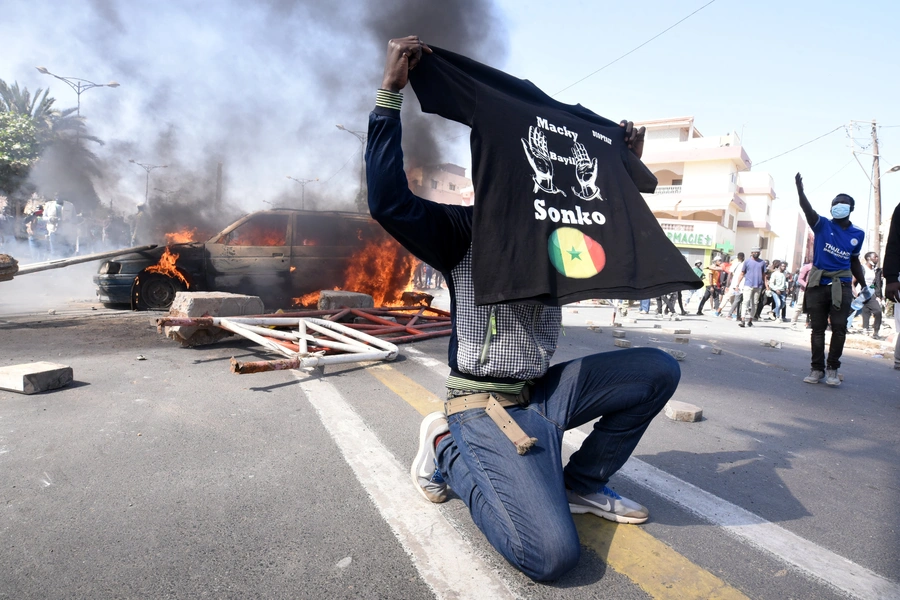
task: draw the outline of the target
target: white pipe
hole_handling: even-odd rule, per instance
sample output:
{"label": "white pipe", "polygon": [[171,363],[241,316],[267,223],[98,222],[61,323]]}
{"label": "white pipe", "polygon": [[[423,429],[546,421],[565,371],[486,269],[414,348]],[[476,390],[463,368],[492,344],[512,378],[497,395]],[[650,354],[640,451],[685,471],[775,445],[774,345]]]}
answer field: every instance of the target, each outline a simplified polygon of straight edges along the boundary
{"label": "white pipe", "polygon": [[300,347],[300,351],[301,355],[306,354],[308,350],[306,335],[307,333],[305,320],[301,318],[299,321],[299,335],[298,342]]}
{"label": "white pipe", "polygon": [[300,368],[309,368],[331,364],[341,364],[379,360],[390,360],[390,352],[386,351],[372,351],[374,352],[352,354],[304,357],[300,361]]}
{"label": "white pipe", "polygon": [[393,353],[392,359],[396,357],[399,353],[399,348],[395,345],[389,342],[337,323],[321,319],[311,318],[306,320],[319,324],[329,329],[341,332],[368,343],[381,349],[389,351]]}
{"label": "white pipe", "polygon": [[359,350],[364,351],[370,350],[371,347],[354,338],[342,335],[325,327],[320,326],[313,322],[309,322],[306,318],[300,321],[306,326],[312,329],[339,341],[358,347]]}

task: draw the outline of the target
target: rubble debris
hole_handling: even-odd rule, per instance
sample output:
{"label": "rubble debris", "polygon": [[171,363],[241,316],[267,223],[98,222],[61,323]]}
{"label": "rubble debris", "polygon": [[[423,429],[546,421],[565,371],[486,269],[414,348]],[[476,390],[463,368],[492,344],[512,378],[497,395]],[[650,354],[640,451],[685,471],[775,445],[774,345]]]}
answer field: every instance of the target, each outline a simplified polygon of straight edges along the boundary
{"label": "rubble debris", "polygon": [[49,315],[56,315],[57,313],[58,312],[54,309],[49,309],[48,312]]}
{"label": "rubble debris", "polygon": [[613,337],[616,338],[625,338],[627,333],[623,330],[619,329],[615,329],[613,332]]}
{"label": "rubble debris", "polygon": [[682,351],[667,348],[659,346],[659,349],[667,353],[672,356],[679,361],[683,361],[686,356],[686,353]]}
{"label": "rubble debris", "polygon": [[664,409],[665,414],[670,420],[685,422],[696,422],[702,420],[702,409],[695,405],[680,401],[670,400],[666,405]]}
{"label": "rubble debris", "polygon": [[615,346],[623,348],[631,348],[632,346],[632,342],[628,340],[622,339],[615,339],[614,342]]}
{"label": "rubble debris", "polygon": [[138,355],[136,358],[137,361],[143,361],[148,360],[142,355]]}
{"label": "rubble debris", "polygon": [[663,329],[665,333],[677,335],[690,335],[692,330],[688,329],[667,328]]}
{"label": "rubble debris", "polygon": [[722,349],[717,347],[713,347],[711,353],[716,355],[720,355],[723,353]]}
{"label": "rubble debris", "polygon": [[0,254],[0,281],[5,281],[12,280],[19,270],[18,261],[10,255],[6,254]]}
{"label": "rubble debris", "polygon": [[30,363],[0,367],[0,389],[11,391],[28,395],[60,388],[65,386],[73,381],[73,369],[65,365],[48,362],[35,362]]}
{"label": "rubble debris", "polygon": [[[198,327],[219,329],[242,336],[276,353],[287,356],[289,360],[246,362],[233,361],[232,371],[241,374],[285,369],[310,368],[333,364],[378,360],[393,360],[399,353],[396,344],[407,343],[432,338],[450,335],[452,326],[448,312],[428,306],[414,306],[371,308],[363,309],[346,307],[328,310],[308,310],[262,315],[249,315],[229,317],[185,317],[171,316],[157,319],[157,327],[160,333],[172,327]],[[343,318],[352,322],[340,323]]]}
{"label": "rubble debris", "polygon": [[[252,314],[260,314],[264,312],[264,306],[260,297],[220,292],[177,292],[168,314],[169,317],[219,317],[240,316]],[[234,334],[228,331],[208,325],[204,326],[175,326],[165,328],[162,332],[167,337],[178,342],[185,347],[193,347],[215,343]]]}
{"label": "rubble debris", "polygon": [[662,325],[660,324],[653,324],[653,328],[656,329],[662,329]]}
{"label": "rubble debris", "polygon": [[783,346],[782,342],[772,339],[770,340],[764,340],[760,342],[760,345],[777,349],[781,349]]}
{"label": "rubble debris", "polygon": [[674,341],[677,343],[687,344],[691,341],[689,337],[679,336],[675,336]]}
{"label": "rubble debris", "polygon": [[354,292],[334,290],[321,290],[316,308],[320,310],[325,310],[345,308],[374,308],[374,300],[371,295]]}

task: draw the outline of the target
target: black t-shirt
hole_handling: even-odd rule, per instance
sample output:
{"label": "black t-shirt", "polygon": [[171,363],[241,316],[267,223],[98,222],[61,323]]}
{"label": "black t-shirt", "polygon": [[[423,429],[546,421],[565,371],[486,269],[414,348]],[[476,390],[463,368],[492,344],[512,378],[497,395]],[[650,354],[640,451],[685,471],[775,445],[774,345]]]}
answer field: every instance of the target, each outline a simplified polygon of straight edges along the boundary
{"label": "black t-shirt", "polygon": [[657,179],[625,145],[623,128],[579,105],[566,105],[554,100],[531,83],[448,51],[432,47],[435,53],[425,56],[409,77],[423,110],[470,126],[475,206],[473,241],[473,273],[476,304],[528,301],[557,305],[588,298],[642,299],[702,285],[678,250],[665,235],[640,193],[654,191]]}

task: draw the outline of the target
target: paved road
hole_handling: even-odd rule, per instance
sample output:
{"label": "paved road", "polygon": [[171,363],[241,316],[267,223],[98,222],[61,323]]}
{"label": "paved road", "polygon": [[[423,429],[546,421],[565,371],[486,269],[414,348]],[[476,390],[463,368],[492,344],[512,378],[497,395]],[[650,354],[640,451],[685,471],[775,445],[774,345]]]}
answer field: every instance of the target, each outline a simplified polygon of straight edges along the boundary
{"label": "paved road", "polygon": [[[0,391],[0,598],[114,597],[417,598],[441,597],[606,598],[900,598],[900,518],[894,507],[900,490],[900,458],[896,441],[900,418],[900,376],[887,361],[853,349],[846,352],[843,387],[807,386],[808,352],[804,335],[764,322],[749,331],[710,317],[689,317],[668,326],[691,328],[690,344],[676,344],[651,316],[623,326],[634,345],[659,345],[687,352],[677,398],[703,406],[705,420],[690,425],[657,418],[625,468],[610,485],[649,506],[652,518],[644,526],[618,526],[587,515],[577,520],[585,552],[577,569],[555,584],[535,584],[506,565],[483,540],[458,498],[438,507],[420,499],[406,479],[421,416],[434,408],[442,391],[447,340],[432,340],[404,347],[403,357],[391,363],[337,367],[305,374],[289,372],[239,376],[227,372],[230,357],[265,357],[259,347],[236,341],[200,349],[180,349],[157,334],[149,313],[115,312],[83,303],[60,305],[56,314],[0,313],[0,365],[48,359],[73,365],[76,383],[65,390],[28,397]],[[557,361],[614,348],[607,307],[568,307]],[[590,431],[586,428],[567,437],[567,453]],[[783,342],[781,349],[760,346],[766,338]]]}

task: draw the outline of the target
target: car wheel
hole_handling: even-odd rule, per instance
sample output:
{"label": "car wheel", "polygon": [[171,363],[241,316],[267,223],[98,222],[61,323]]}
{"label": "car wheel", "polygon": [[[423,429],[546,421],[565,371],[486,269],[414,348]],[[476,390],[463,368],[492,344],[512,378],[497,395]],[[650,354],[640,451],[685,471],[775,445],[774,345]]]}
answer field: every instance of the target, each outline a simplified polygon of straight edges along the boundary
{"label": "car wheel", "polygon": [[152,310],[164,310],[169,308],[174,300],[177,292],[187,290],[186,286],[180,281],[163,275],[143,273],[136,280],[133,290],[133,304],[137,309]]}

